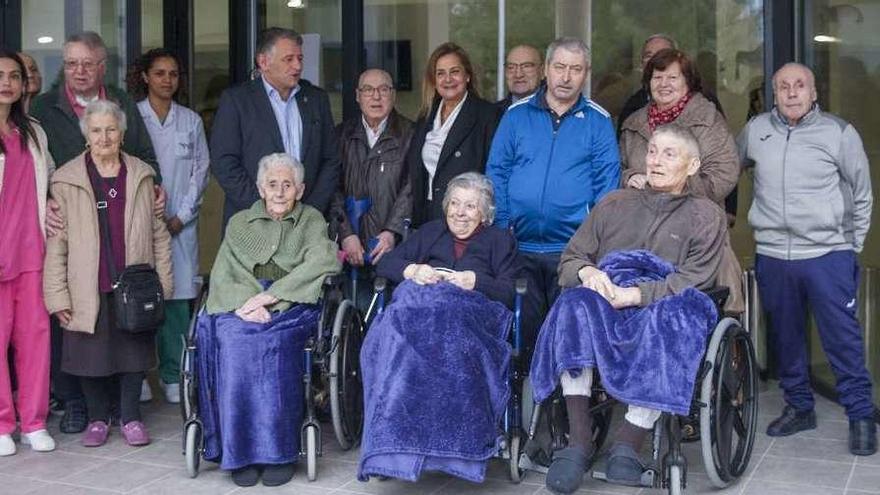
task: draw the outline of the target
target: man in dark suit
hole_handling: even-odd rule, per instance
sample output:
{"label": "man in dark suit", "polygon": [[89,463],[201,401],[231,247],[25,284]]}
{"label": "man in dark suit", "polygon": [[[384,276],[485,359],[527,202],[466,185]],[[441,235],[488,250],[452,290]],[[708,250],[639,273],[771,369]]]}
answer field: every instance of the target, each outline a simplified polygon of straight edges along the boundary
{"label": "man in dark suit", "polygon": [[505,65],[505,80],[508,92],[507,96],[495,104],[504,113],[512,104],[534,94],[542,83],[543,69],[543,60],[541,54],[534,46],[523,44],[513,47],[508,53]]}
{"label": "man in dark suit", "polygon": [[326,92],[301,78],[303,68],[302,37],[294,31],[281,28],[268,28],[262,33],[257,47],[256,60],[261,75],[253,80],[224,91],[214,121],[210,142],[212,171],[225,192],[224,225],[234,213],[249,207],[260,197],[256,186],[257,164],[260,158],[271,153],[285,152],[302,163],[305,169],[305,187],[304,202],[326,213],[337,184],[340,167],[340,159],[334,125]]}

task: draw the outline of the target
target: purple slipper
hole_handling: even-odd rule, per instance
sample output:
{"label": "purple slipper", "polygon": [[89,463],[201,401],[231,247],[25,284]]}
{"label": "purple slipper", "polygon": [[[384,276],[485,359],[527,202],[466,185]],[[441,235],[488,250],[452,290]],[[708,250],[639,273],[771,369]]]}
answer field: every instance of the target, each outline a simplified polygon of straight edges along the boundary
{"label": "purple slipper", "polygon": [[150,437],[144,424],[140,421],[130,421],[120,428],[127,443],[131,446],[142,446],[150,443]]}
{"label": "purple slipper", "polygon": [[89,423],[81,439],[82,445],[86,447],[99,447],[105,444],[109,435],[109,427],[106,422],[98,420],[99,421],[93,421]]}

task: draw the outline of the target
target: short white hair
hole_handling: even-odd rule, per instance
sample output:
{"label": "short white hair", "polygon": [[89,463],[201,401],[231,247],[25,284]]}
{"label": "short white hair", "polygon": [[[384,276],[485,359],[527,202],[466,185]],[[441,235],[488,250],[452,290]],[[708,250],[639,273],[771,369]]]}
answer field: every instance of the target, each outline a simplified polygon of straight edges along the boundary
{"label": "short white hair", "polygon": [[304,179],[305,170],[302,164],[291,156],[286,153],[275,153],[264,156],[258,162],[257,178],[256,182],[258,187],[261,187],[266,174],[269,168],[278,167],[287,168],[292,171],[294,178],[295,184],[302,184]]}
{"label": "short white hair", "polygon": [[88,133],[88,122],[91,117],[95,115],[110,115],[115,118],[121,134],[125,134],[127,127],[127,121],[125,112],[113,101],[102,99],[98,99],[89,103],[86,107],[83,116],[79,121],[80,129],[83,135],[87,137]]}
{"label": "short white hair", "polygon": [[686,153],[690,159],[694,159],[701,160],[701,154],[698,140],[690,129],[676,122],[673,122],[659,126],[653,131],[652,138],[658,136],[664,135],[672,137],[678,140]]}
{"label": "short white hair", "polygon": [[496,209],[495,205],[493,184],[485,175],[475,172],[466,172],[455,177],[448,183],[444,197],[442,201],[442,210],[446,215],[451,198],[451,192],[457,188],[477,191],[479,195],[479,204],[483,225],[491,225],[494,221],[495,213]]}

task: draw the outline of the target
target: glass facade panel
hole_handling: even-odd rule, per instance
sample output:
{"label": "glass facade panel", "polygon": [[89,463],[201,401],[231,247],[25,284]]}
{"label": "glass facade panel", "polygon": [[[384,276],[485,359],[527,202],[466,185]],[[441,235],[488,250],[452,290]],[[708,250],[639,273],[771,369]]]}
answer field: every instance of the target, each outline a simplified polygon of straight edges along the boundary
{"label": "glass facade panel", "polygon": [[61,71],[62,61],[62,49],[65,38],[72,34],[86,30],[94,31],[101,35],[108,49],[105,80],[109,83],[124,87],[125,73],[127,62],[125,58],[125,0],[82,0],[78,2],[60,2],[56,0],[29,0],[22,3],[22,50],[32,55],[43,73],[45,90],[56,80]]}
{"label": "glass facade panel", "polygon": [[163,13],[163,4],[164,0],[141,0],[141,35],[142,51],[145,52],[151,49],[164,46]]}
{"label": "glass facade panel", "polygon": [[[229,36],[229,13],[227,8],[217,8],[217,3],[212,0],[193,0],[194,17],[193,22],[193,52],[191,72],[193,93],[190,99],[192,108],[202,117],[209,139],[211,126],[222,92],[230,85]],[[201,273],[209,273],[219,246],[222,223],[223,192],[212,175],[201,206],[199,228]]]}
{"label": "glass facade panel", "polygon": [[293,29],[304,36],[304,67],[303,78],[324,89],[329,93],[331,108],[334,118],[337,122],[342,120],[342,47],[341,24],[341,0],[267,0],[259,3],[258,22],[260,29],[267,27],[280,27]]}
{"label": "glass facade panel", "polygon": [[[876,28],[880,23],[880,1],[847,2],[826,0],[804,1],[803,62],[814,69],[819,103],[824,109],[850,122],[860,133],[870,164],[880,164],[880,100],[863,95],[876,95],[880,89],[880,36]],[[860,306],[859,317],[865,332],[868,366],[873,378],[875,403],[880,404],[880,329],[878,285],[880,278],[880,229],[870,229],[865,246],[860,258],[863,266],[859,298]],[[832,388],[835,381],[813,325],[811,333],[811,351],[813,376],[823,387]],[[876,224],[878,208],[876,199],[880,193],[880,169],[874,165],[871,170],[875,201],[873,218]]]}
{"label": "glass facade panel", "polygon": [[490,101],[496,99],[498,28],[498,0],[482,0],[459,1],[431,0],[389,2],[385,0],[364,0],[364,31],[367,67],[380,67],[390,71],[397,87],[398,110],[411,119],[415,119],[419,110],[422,78],[428,58],[435,47],[447,41],[453,41],[462,46],[469,54],[474,64],[481,96]]}

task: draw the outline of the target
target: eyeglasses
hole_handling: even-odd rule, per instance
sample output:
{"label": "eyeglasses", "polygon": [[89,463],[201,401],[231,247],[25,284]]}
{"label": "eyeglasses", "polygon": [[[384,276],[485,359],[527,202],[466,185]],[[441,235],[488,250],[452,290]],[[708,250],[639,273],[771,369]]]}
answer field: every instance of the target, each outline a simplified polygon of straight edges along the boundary
{"label": "eyeglasses", "polygon": [[383,85],[378,87],[374,87],[365,85],[358,88],[358,90],[362,95],[370,97],[374,96],[378,92],[379,96],[383,98],[388,97],[394,88],[387,85]]}
{"label": "eyeglasses", "polygon": [[91,72],[95,71],[100,64],[104,63],[104,59],[98,61],[86,60],[64,60],[63,65],[65,70],[74,71],[80,67],[87,72]]}
{"label": "eyeglasses", "polygon": [[525,62],[520,64],[512,63],[507,63],[505,66],[506,71],[511,72],[515,72],[519,70],[523,72],[532,72],[537,68],[537,64],[533,62]]}

